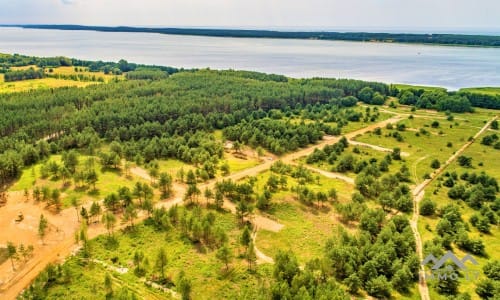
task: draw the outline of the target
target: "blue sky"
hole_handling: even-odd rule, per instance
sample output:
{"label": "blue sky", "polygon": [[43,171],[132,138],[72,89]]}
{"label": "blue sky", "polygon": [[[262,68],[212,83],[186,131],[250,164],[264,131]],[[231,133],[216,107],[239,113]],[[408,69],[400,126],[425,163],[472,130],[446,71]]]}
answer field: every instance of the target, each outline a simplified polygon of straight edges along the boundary
{"label": "blue sky", "polygon": [[182,26],[285,28],[315,28],[340,29],[344,28],[401,29],[433,29],[437,28],[458,29],[485,29],[496,30],[500,29],[500,0],[244,0],[115,0],[0,0],[0,24],[60,24]]}

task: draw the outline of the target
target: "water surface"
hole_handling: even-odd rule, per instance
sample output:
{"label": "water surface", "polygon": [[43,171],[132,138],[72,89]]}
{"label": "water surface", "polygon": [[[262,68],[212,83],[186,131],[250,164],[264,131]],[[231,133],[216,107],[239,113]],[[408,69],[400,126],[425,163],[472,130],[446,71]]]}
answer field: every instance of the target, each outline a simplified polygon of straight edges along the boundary
{"label": "water surface", "polygon": [[88,60],[117,61],[122,58],[131,62],[189,68],[240,69],[282,74],[293,77],[322,77],[351,78],[387,82],[439,86],[455,89],[466,87],[489,86],[500,86],[500,48],[459,47],[428,45],[353,42],[336,41],[230,38],[168,35],[145,33],[116,33],[85,31],[68,31],[10,28],[0,28],[0,52],[40,56],[65,56]]}

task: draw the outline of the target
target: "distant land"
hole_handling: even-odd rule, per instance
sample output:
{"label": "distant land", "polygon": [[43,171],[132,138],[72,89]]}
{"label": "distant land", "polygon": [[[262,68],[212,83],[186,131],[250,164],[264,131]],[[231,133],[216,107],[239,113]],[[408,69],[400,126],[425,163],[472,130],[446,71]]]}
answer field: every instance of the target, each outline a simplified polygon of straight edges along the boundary
{"label": "distant land", "polygon": [[405,33],[385,33],[363,32],[344,32],[322,31],[288,31],[266,30],[230,29],[188,28],[137,27],[121,26],[117,27],[99,26],[69,25],[0,25],[3,27],[17,27],[33,29],[77,30],[109,32],[136,32],[178,35],[210,36],[217,37],[250,38],[265,38],[298,39],[337,40],[371,42],[404,43],[435,44],[444,45],[469,46],[494,47],[500,47],[500,36],[490,35],[446,34],[441,33],[433,34]]}

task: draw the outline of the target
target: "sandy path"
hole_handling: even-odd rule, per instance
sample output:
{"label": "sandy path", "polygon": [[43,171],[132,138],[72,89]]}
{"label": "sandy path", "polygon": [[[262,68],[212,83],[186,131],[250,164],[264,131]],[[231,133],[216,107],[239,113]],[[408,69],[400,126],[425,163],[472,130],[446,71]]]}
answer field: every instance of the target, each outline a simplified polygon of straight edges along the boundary
{"label": "sandy path", "polygon": [[[370,148],[377,151],[391,153],[393,152],[393,149],[391,149],[375,145],[357,141],[353,140],[350,140],[348,141],[350,145],[365,147]],[[402,152],[399,154],[403,157],[408,157],[409,155],[410,154],[406,152]]]}
{"label": "sandy path", "polygon": [[307,165],[304,165],[304,167],[312,171],[320,174],[328,178],[341,180],[346,182],[347,183],[354,185],[354,183],[355,183],[353,178],[346,176],[340,173],[327,171]]}

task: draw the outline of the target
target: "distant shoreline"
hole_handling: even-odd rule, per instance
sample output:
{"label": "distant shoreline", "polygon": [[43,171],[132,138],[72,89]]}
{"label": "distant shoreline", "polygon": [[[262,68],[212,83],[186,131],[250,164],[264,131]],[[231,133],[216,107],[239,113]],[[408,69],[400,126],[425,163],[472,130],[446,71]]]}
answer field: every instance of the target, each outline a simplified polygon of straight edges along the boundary
{"label": "distant shoreline", "polygon": [[450,34],[428,34],[406,33],[382,33],[360,32],[306,31],[286,31],[264,30],[224,29],[184,28],[159,28],[118,26],[120,27],[96,26],[69,25],[0,25],[0,27],[14,27],[30,29],[73,30],[89,31],[110,32],[158,33],[159,34],[182,35],[214,37],[249,38],[299,39],[320,40],[367,42],[398,43],[455,46],[478,47],[500,47],[500,36],[486,35]]}

